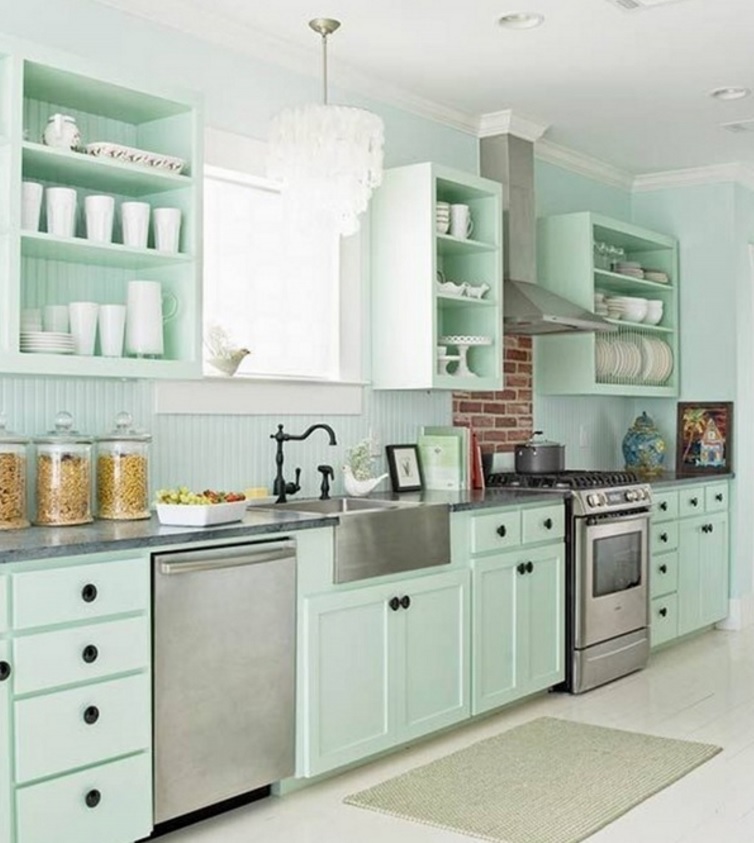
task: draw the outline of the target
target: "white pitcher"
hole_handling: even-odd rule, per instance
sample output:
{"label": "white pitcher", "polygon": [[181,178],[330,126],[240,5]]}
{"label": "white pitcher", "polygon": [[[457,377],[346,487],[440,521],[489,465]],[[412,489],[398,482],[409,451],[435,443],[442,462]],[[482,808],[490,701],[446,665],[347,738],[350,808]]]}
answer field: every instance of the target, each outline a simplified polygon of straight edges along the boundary
{"label": "white pitcher", "polygon": [[178,313],[178,301],[171,293],[163,294],[160,282],[143,280],[128,281],[125,344],[127,353],[138,356],[160,357],[164,352],[163,325]]}
{"label": "white pitcher", "polygon": [[53,147],[73,150],[81,146],[81,136],[74,117],[67,115],[57,113],[49,117],[42,139],[44,144]]}

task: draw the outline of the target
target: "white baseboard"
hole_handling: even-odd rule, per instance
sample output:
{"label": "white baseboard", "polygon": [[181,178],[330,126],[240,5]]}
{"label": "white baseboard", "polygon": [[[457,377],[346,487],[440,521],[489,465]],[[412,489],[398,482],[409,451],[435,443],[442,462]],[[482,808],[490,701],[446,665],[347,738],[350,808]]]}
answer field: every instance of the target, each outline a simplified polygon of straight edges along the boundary
{"label": "white baseboard", "polygon": [[728,617],[716,625],[716,628],[723,630],[741,630],[754,625],[754,594],[749,594],[739,598],[731,598],[729,601],[729,612]]}

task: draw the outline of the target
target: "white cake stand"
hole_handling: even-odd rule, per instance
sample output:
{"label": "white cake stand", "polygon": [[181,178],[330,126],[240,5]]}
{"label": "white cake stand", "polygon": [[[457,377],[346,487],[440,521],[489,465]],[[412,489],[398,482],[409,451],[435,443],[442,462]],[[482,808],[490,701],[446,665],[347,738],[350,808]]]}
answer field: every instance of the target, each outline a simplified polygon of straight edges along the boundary
{"label": "white cake stand", "polygon": [[456,367],[455,376],[463,377],[476,376],[476,373],[469,369],[468,364],[468,352],[470,347],[475,346],[487,346],[492,344],[492,338],[483,336],[450,335],[439,338],[438,342],[444,345],[457,347],[459,359],[457,369]]}

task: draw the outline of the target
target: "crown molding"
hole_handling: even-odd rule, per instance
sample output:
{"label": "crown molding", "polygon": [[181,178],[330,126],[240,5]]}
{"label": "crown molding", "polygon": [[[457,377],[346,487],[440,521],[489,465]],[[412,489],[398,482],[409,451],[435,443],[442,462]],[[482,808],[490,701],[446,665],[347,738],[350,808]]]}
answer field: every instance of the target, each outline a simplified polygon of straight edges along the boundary
{"label": "crown molding", "polygon": [[608,185],[631,191],[635,179],[631,174],[605,162],[569,148],[554,143],[543,138],[535,146],[535,156],[539,159]]}
{"label": "crown molding", "polygon": [[484,114],[479,119],[478,123],[477,134],[481,138],[504,134],[510,134],[532,142],[538,141],[547,130],[550,125],[515,112],[510,109]]}
{"label": "crown molding", "polygon": [[754,166],[738,163],[727,164],[643,174],[636,176],[633,185],[633,191],[638,192],[645,192],[659,189],[731,182],[737,183],[750,189],[754,189]]}

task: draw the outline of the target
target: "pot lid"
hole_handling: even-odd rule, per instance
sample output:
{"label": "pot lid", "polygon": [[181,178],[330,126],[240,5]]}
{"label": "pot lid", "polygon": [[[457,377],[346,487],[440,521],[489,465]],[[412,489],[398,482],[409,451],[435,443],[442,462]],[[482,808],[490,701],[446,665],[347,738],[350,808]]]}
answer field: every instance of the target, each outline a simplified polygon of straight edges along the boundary
{"label": "pot lid", "polygon": [[115,427],[112,431],[97,437],[97,441],[103,442],[112,441],[127,441],[150,442],[152,438],[151,434],[138,430],[133,427],[133,420],[131,414],[125,411],[118,413],[115,419]]}
{"label": "pot lid", "polygon": [[524,443],[522,443],[517,447],[530,447],[534,446],[557,447],[562,447],[561,443],[547,440],[543,438],[537,438],[539,437],[543,437],[543,431],[539,430],[535,430],[529,440]]}
{"label": "pot lid", "polygon": [[0,444],[28,444],[29,438],[24,437],[11,431],[6,430],[6,418],[4,413],[0,413]]}
{"label": "pot lid", "polygon": [[91,444],[93,441],[93,437],[79,432],[73,429],[73,418],[71,414],[66,411],[60,411],[55,418],[55,429],[34,438],[35,443],[64,444]]}

